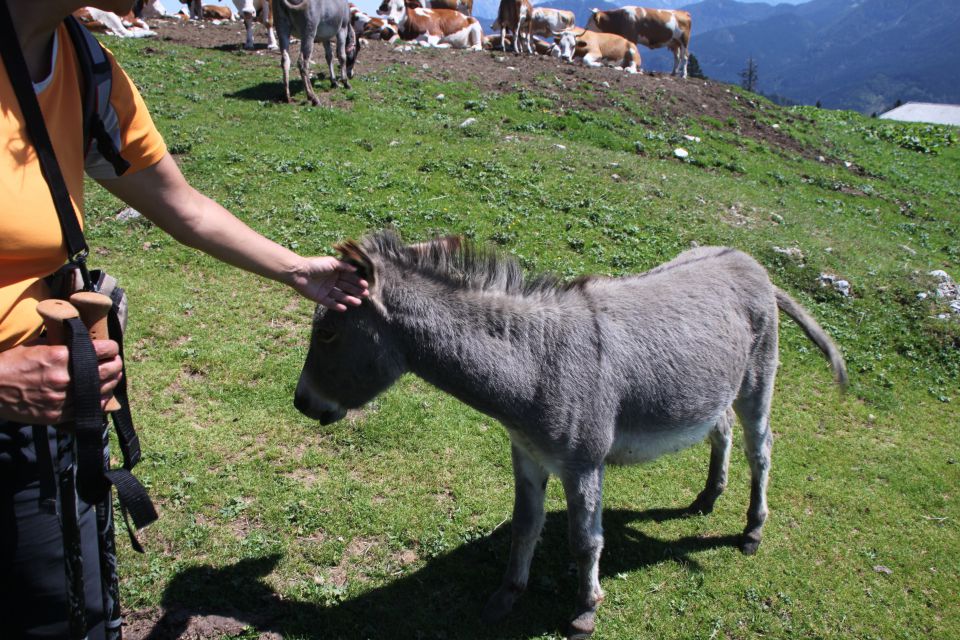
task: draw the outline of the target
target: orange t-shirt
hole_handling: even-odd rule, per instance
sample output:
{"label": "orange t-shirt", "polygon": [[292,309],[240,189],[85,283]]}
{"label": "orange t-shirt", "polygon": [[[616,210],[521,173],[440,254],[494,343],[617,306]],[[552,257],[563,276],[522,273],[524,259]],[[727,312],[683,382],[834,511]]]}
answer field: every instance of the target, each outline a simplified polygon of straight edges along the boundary
{"label": "orange t-shirt", "polygon": [[[42,323],[35,309],[37,302],[50,296],[43,279],[66,262],[66,248],[50,191],[42,173],[36,152],[29,137],[19,104],[4,66],[0,64],[0,139],[5,149],[0,155],[0,351],[25,342],[38,334]],[[61,25],[55,34],[50,77],[35,87],[48,132],[72,201],[82,220],[84,188],[84,163],[79,69],[74,48],[65,26]],[[125,175],[153,166],[166,154],[166,147],[133,83],[108,52],[113,71],[110,101],[119,118],[121,156],[131,164]]]}

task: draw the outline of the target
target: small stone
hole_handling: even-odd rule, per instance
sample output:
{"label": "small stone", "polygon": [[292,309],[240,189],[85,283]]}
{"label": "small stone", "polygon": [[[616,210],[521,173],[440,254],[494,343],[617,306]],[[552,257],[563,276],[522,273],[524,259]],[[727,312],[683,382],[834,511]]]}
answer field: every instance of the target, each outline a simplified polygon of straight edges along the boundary
{"label": "small stone", "polygon": [[923,300],[927,298],[929,294],[926,292],[921,292],[916,295],[917,299],[922,301]]}
{"label": "small stone", "polygon": [[951,282],[952,280],[950,276],[945,271],[941,270],[935,270],[928,272],[928,275],[935,278],[941,282]]}
{"label": "small stone", "polygon": [[893,573],[893,571],[887,567],[882,565],[877,565],[873,567],[875,572],[884,574],[889,575]]}
{"label": "small stone", "polygon": [[826,163],[826,159],[823,155],[819,155],[817,158],[818,161],[822,163]]}
{"label": "small stone", "polygon": [[142,218],[142,213],[131,207],[127,207],[122,210],[116,215],[116,220],[122,222],[127,222],[138,219]]}
{"label": "small stone", "polygon": [[849,297],[851,294],[851,286],[849,282],[845,280],[838,280],[834,283],[834,287],[842,296]]}
{"label": "small stone", "polygon": [[783,216],[779,214],[775,213],[773,213],[770,217],[771,221],[772,221],[778,224],[784,224],[785,220]]}
{"label": "small stone", "polygon": [[435,96],[435,99],[439,101],[443,101],[445,99],[445,95],[441,93],[442,94],[437,94],[437,96]]}
{"label": "small stone", "polygon": [[393,147],[397,146],[401,143],[399,141],[395,140],[391,140],[388,146]]}
{"label": "small stone", "polygon": [[684,159],[688,157],[690,153],[686,149],[682,148],[676,148],[673,153],[677,158]]}
{"label": "small stone", "polygon": [[422,69],[427,70],[431,69],[430,68],[429,64],[425,63],[422,64]]}
{"label": "small stone", "polygon": [[566,150],[567,148],[565,145],[561,144],[554,144],[553,147],[559,150]]}
{"label": "small stone", "polygon": [[611,179],[615,181],[618,181],[622,178],[619,176],[620,175],[615,173],[611,175]]}
{"label": "small stone", "polygon": [[476,118],[470,117],[472,118],[468,118],[462,122],[459,126],[461,128],[465,128],[473,125],[477,122]]}

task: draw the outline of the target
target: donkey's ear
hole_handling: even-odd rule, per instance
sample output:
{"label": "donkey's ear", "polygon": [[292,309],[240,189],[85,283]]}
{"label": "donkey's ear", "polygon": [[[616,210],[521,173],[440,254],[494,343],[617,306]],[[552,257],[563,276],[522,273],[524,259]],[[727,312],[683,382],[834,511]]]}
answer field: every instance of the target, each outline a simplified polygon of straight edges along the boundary
{"label": "donkey's ear", "polygon": [[341,254],[341,259],[357,268],[357,272],[360,277],[366,280],[371,287],[375,278],[375,270],[372,261],[358,244],[353,240],[347,240],[346,242],[336,245],[335,250]]}
{"label": "donkey's ear", "polygon": [[431,241],[409,245],[409,249],[419,255],[428,255],[434,250],[447,254],[451,254],[459,250],[463,242],[463,237],[458,235],[450,235],[436,238]]}

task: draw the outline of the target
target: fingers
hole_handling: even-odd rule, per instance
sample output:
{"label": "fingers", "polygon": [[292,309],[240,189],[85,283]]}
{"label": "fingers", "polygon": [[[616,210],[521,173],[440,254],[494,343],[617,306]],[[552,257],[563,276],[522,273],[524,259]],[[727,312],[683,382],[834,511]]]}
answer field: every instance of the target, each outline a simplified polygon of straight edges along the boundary
{"label": "fingers", "polygon": [[92,340],[98,361],[110,360],[117,357],[119,354],[119,347],[118,343],[112,340]]}

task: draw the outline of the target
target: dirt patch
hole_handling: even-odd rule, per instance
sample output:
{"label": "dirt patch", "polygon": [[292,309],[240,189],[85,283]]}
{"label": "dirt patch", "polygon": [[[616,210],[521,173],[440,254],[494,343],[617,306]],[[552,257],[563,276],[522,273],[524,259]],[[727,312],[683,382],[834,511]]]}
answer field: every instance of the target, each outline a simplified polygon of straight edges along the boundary
{"label": "dirt patch", "polygon": [[[707,116],[731,125],[733,131],[786,152],[814,158],[818,153],[802,146],[798,141],[762,120],[769,106],[735,94],[727,84],[701,79],[679,79],[660,73],[627,74],[610,68],[591,68],[562,62],[547,56],[516,55],[499,51],[473,51],[430,49],[370,40],[362,49],[355,69],[357,82],[362,82],[365,75],[377,74],[397,64],[411,67],[417,76],[442,81],[466,81],[485,93],[507,94],[526,89],[548,97],[561,109],[617,109],[626,97],[643,107],[650,116],[674,123]],[[162,40],[194,47],[232,52],[248,57],[253,63],[275,66],[277,70],[276,99],[282,98],[278,52],[266,50],[262,32],[258,32],[256,49],[247,52],[241,47],[244,37],[242,24],[198,24],[161,20],[153,24]],[[326,90],[327,83],[317,80],[315,85],[323,105],[343,109],[352,109],[352,103],[341,98],[339,92]],[[315,50],[314,69],[318,76],[326,74],[323,56]],[[293,99],[302,101],[306,98],[301,91]],[[801,117],[791,113],[789,120],[802,121]],[[300,55],[294,45],[291,56]]]}

